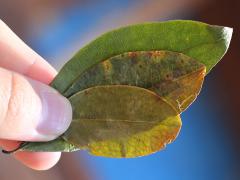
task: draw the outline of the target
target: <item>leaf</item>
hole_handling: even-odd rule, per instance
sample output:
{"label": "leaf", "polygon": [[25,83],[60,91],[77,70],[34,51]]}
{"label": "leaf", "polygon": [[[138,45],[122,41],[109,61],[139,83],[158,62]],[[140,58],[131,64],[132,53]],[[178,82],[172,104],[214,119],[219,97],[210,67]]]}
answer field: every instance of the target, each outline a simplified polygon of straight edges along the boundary
{"label": "leaf", "polygon": [[180,116],[176,115],[178,114],[169,104],[154,93],[145,89],[131,86],[116,85],[114,86],[98,86],[81,91],[70,98],[70,100],[73,106],[73,121],[70,126],[63,136],[65,140],[73,144],[80,149],[87,149],[92,154],[100,156],[115,157],[136,157],[150,154],[163,148],[168,143],[175,139],[180,129],[181,125]]}
{"label": "leaf", "polygon": [[167,99],[175,108],[179,113],[186,109],[199,93],[202,85],[205,74],[205,66],[197,61],[183,54],[169,51],[141,51],[137,52],[130,52],[115,56],[96,65],[84,72],[65,93],[69,97],[74,94],[87,88],[88,88],[100,85],[123,85],[136,86],[152,90],[162,97]]}
{"label": "leaf", "polygon": [[174,51],[182,53],[195,59],[206,66],[208,73],[212,68],[223,56],[228,48],[232,33],[232,29],[227,27],[209,25],[201,22],[185,20],[175,20],[173,21],[139,24],[121,28],[107,33],[101,36],[84,47],[69,61],[64,66],[51,84],[56,89],[62,94],[66,96],[65,92],[68,90],[85,71],[94,65],[116,55],[122,54],[126,52],[162,50]]}

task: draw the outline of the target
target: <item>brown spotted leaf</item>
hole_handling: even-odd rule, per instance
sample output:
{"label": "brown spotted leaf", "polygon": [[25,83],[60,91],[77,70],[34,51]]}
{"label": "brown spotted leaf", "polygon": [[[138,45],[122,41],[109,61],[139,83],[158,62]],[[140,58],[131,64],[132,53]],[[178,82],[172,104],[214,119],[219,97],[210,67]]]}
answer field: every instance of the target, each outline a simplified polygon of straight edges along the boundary
{"label": "brown spotted leaf", "polygon": [[77,92],[90,87],[101,85],[123,85],[136,86],[152,90],[172,104],[179,113],[186,109],[193,101],[199,93],[202,85],[205,74],[205,66],[192,58],[180,53],[167,51],[141,51],[139,52],[130,52],[115,56],[98,64],[91,68],[81,75],[69,89],[65,92],[67,96],[71,96]]}

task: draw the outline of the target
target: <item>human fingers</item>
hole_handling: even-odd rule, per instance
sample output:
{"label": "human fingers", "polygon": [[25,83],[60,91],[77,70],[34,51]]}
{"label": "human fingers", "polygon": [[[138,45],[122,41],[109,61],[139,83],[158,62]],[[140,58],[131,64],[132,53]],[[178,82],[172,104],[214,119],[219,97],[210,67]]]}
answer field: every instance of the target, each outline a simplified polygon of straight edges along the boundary
{"label": "human fingers", "polygon": [[28,78],[21,75],[17,73],[13,72],[0,68],[0,76],[2,80],[0,88],[0,139],[4,139],[22,141],[48,141],[54,139],[66,131],[69,126],[71,122],[72,114],[71,106],[68,100],[64,97],[60,95],[57,91],[50,87],[44,84],[34,80]]}
{"label": "human fingers", "polygon": [[[36,81],[30,79],[16,73],[0,68],[0,76],[2,79],[0,90],[0,102],[2,102],[0,106],[0,139],[9,139],[21,141],[46,141],[54,139],[63,133],[68,127],[72,118],[71,116],[72,112],[69,102],[56,91],[48,86]],[[13,155],[24,164],[34,169],[41,170],[49,169],[51,167],[59,160],[61,153],[40,153],[20,152]],[[15,141],[1,141],[0,143],[8,150],[18,145]]]}
{"label": "human fingers", "polygon": [[50,66],[45,60],[29,47],[2,21],[0,19],[0,67],[14,71],[27,76],[31,78],[42,82],[46,84],[49,84],[52,80],[56,74],[56,73],[55,69]]}
{"label": "human fingers", "polygon": [[[38,80],[44,83],[49,84],[52,80],[56,74],[56,71],[40,56],[25,44],[20,38],[15,35],[5,23],[0,20],[0,66],[13,71],[23,74],[36,80]],[[22,152],[18,152],[13,155],[24,164],[34,169],[43,170],[53,166],[56,163],[60,156],[60,153],[51,152],[47,152],[39,154],[39,153]],[[14,149],[18,146],[20,142],[9,140],[0,140],[0,146],[6,150],[10,150]],[[37,168],[36,164],[40,165]],[[30,158],[33,161],[29,161]]]}

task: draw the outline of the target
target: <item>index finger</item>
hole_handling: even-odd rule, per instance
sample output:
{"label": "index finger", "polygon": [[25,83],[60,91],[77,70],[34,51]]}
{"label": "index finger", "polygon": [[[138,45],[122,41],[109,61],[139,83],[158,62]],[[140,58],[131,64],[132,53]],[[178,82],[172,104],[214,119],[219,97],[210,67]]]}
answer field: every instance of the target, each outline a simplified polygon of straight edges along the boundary
{"label": "index finger", "polygon": [[12,31],[4,22],[0,20],[0,67],[6,68],[6,69],[14,71],[27,76],[31,78],[42,82],[46,84],[49,84],[52,80],[53,78],[56,74],[56,70],[50,65],[39,55],[28,46],[14,33]]}
{"label": "index finger", "polygon": [[[46,84],[49,84],[55,76],[57,71],[53,68],[40,56],[24,43],[18,36],[14,34],[11,30],[4,22],[0,20],[0,67],[2,67],[25,75],[31,78],[42,82]],[[26,152],[18,152],[14,154],[15,158],[22,162],[22,163],[31,168],[41,170],[48,169],[56,164],[60,157],[61,153],[57,152],[42,153],[40,152],[36,153]],[[16,148],[20,143],[16,141],[2,140],[0,138],[0,146],[7,150],[11,150]]]}

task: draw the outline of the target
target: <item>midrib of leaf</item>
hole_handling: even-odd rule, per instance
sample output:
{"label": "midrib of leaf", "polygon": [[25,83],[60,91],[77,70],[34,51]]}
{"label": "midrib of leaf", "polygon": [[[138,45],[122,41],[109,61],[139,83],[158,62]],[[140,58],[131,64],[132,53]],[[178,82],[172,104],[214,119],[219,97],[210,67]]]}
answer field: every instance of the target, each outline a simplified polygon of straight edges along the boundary
{"label": "midrib of leaf", "polygon": [[190,48],[187,48],[185,49],[181,52],[179,53],[183,53],[183,54],[187,52],[188,51],[201,46],[206,45],[218,44],[219,42],[223,40],[224,41],[225,41],[223,37],[222,37],[218,39],[217,40],[212,42],[202,43],[196,45]]}
{"label": "midrib of leaf", "polygon": [[124,122],[142,124],[140,123],[152,124],[159,123],[165,120],[166,119],[161,120],[149,121],[136,121],[125,119],[108,119],[102,118],[104,119],[97,118],[91,119],[85,118],[81,118],[83,119],[74,119],[71,121],[77,123],[80,121],[78,120],[85,121],[89,121],[89,122],[93,121],[108,122]]}

